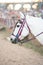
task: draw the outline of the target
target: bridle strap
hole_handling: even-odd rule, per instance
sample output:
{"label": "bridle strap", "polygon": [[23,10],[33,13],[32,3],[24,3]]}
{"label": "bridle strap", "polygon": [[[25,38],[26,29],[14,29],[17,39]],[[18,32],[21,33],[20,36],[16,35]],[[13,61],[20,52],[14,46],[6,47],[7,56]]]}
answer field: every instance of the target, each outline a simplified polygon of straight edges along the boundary
{"label": "bridle strap", "polygon": [[21,34],[23,30],[23,28],[26,22],[27,28],[28,26],[29,34],[31,32],[29,27],[27,23],[25,17],[22,22],[24,23],[20,25],[22,26],[20,27],[18,32],[16,36],[18,39]]}
{"label": "bridle strap", "polygon": [[13,33],[11,34],[16,37]]}
{"label": "bridle strap", "polygon": [[24,41],[20,41],[21,43],[25,43],[30,41],[36,39],[36,37],[41,36],[39,35],[43,34],[43,32],[40,33],[33,37],[29,39]]}
{"label": "bridle strap", "polygon": [[18,32],[16,36],[17,38],[18,36],[18,39],[21,34],[23,30],[23,28],[25,24],[25,19],[23,19],[23,24],[21,24],[21,27],[20,27]]}
{"label": "bridle strap", "polygon": [[27,28],[28,26],[29,34],[31,32],[29,27],[26,21]]}
{"label": "bridle strap", "polygon": [[31,33],[31,31],[25,19],[25,22],[27,26],[29,33]]}

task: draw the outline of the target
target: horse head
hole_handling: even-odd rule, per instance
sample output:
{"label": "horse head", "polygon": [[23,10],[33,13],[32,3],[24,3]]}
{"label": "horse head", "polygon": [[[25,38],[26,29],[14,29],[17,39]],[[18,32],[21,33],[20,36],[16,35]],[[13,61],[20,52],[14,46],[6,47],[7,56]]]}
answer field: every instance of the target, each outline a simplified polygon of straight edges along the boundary
{"label": "horse head", "polygon": [[26,22],[26,19],[21,19],[23,20],[18,20],[17,24],[16,25],[15,29],[12,34],[10,38],[11,42],[13,43],[17,43],[17,42],[22,40],[29,34],[28,25]]}

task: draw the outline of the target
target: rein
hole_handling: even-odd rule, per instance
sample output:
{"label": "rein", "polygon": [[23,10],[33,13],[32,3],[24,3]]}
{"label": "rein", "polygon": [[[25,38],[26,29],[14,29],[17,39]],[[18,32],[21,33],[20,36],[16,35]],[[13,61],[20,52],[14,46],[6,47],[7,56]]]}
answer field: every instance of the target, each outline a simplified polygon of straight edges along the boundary
{"label": "rein", "polygon": [[42,34],[43,34],[43,32],[40,33],[33,37],[28,40],[22,41],[19,42],[24,43],[25,43],[32,40],[37,39],[34,37],[37,37]]}

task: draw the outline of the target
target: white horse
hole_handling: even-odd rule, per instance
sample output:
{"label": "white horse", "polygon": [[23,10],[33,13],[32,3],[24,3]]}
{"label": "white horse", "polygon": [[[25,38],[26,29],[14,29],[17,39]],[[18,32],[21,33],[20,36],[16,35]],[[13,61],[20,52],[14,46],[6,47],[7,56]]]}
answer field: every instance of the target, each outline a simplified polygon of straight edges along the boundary
{"label": "white horse", "polygon": [[[16,43],[17,41],[22,40],[27,36],[28,36],[31,29],[31,32],[34,36],[37,36],[36,38],[39,40],[40,43],[43,44],[43,19],[40,18],[34,17],[33,16],[26,15],[25,19],[22,20],[18,20],[17,24],[14,31],[13,32],[10,38],[13,43],[15,42]],[[40,34],[39,36],[36,35]],[[41,33],[41,34],[40,33]]]}

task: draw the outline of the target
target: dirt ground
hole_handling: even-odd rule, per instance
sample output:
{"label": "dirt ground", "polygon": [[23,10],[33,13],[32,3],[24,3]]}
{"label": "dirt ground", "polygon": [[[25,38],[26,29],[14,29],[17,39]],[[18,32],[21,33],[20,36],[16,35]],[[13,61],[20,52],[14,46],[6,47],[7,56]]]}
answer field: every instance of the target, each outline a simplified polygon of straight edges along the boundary
{"label": "dirt ground", "polygon": [[28,49],[22,46],[20,46],[17,44],[13,44],[9,41],[5,39],[4,38],[2,33],[0,33],[0,65],[43,65],[43,56],[42,56],[38,53],[32,50],[33,49]]}

